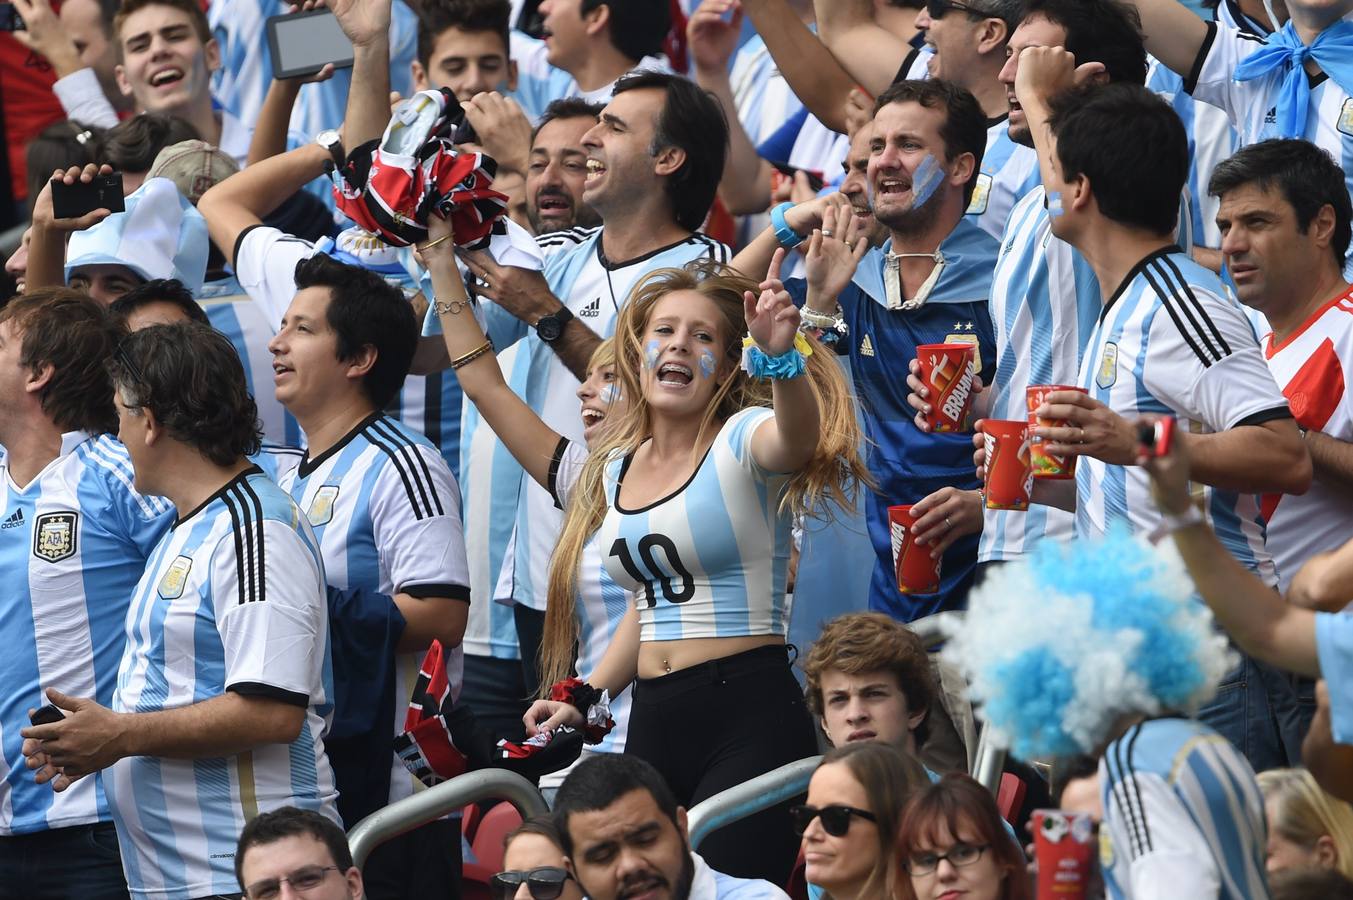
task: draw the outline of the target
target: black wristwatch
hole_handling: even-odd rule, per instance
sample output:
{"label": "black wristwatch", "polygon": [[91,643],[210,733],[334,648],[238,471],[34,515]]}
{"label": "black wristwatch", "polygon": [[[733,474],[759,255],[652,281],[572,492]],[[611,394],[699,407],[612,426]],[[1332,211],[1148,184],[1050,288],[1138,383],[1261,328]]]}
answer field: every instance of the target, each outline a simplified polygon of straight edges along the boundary
{"label": "black wristwatch", "polygon": [[534,327],[540,339],[547,344],[552,344],[560,338],[568,322],[574,318],[573,313],[566,307],[562,307],[553,313],[540,318]]}

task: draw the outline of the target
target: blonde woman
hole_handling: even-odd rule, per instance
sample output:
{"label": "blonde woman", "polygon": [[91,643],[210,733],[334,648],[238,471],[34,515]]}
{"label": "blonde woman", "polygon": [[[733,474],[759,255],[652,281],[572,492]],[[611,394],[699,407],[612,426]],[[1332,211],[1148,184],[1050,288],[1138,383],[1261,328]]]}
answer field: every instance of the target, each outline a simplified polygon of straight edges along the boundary
{"label": "blonde woman", "polygon": [[1272,873],[1289,869],[1311,867],[1333,869],[1353,879],[1353,806],[1328,794],[1316,782],[1310,772],[1304,769],[1274,769],[1258,774],[1257,779],[1265,800],[1265,809],[1269,827],[1266,855],[1267,871]]}
{"label": "blonde woman", "polygon": [[[760,285],[724,266],[705,262],[655,272],[637,287],[619,313],[615,339],[620,391],[630,404],[623,416],[615,417],[570,489],[552,484],[567,513],[552,567],[543,655],[549,661],[572,653],[566,610],[571,610],[588,544],[595,541],[611,579],[636,595],[605,657],[592,673],[584,696],[617,695],[635,681],[626,750],[656,765],[685,807],[773,768],[816,753],[813,725],[790,667],[785,638],[789,618],[785,594],[792,516],[817,510],[828,496],[847,503],[856,478],[868,478],[856,452],[859,437],[854,410],[836,361],[798,334],[799,316],[778,277],[781,253]],[[713,867],[728,874],[785,881],[798,845],[784,805],[716,832],[700,849]],[[528,733],[565,724],[580,728],[590,704],[540,700],[525,715]],[[456,361],[479,350],[467,326],[447,331],[448,352]],[[433,283],[444,308],[464,299],[458,278]],[[442,315],[444,329],[456,313]]]}

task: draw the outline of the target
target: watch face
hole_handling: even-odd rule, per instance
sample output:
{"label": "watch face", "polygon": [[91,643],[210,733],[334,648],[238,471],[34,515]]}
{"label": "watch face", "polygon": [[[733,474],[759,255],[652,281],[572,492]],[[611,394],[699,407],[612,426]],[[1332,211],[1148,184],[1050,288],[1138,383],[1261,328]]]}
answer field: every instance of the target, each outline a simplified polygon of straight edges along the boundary
{"label": "watch face", "polygon": [[316,141],[321,147],[330,148],[340,142],[341,136],[337,130],[329,129],[320,132],[316,137]]}
{"label": "watch face", "polygon": [[547,342],[552,342],[559,337],[562,331],[562,325],[555,316],[546,316],[539,320],[536,326],[537,333],[541,340]]}

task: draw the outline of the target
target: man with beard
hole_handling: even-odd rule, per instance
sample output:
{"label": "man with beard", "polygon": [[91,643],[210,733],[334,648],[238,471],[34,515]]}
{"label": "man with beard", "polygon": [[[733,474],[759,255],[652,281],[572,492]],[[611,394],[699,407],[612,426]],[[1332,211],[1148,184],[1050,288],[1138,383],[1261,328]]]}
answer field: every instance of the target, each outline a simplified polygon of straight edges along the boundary
{"label": "man with beard", "polygon": [[658,772],[648,762],[626,754],[600,754],[584,759],[570,773],[558,791],[553,813],[572,874],[590,900],[618,900],[638,896],[667,900],[785,900],[785,893],[767,881],[735,878],[712,870],[689,846],[686,809],[680,807]]}
{"label": "man with beard", "polygon": [[[974,538],[936,544],[933,553],[944,555],[940,588],[936,593],[903,595],[897,590],[887,510],[890,505],[911,503],[948,485],[976,490],[969,434],[924,434],[911,427],[902,369],[916,357],[918,344],[967,343],[974,345],[978,373],[985,372],[995,354],[988,299],[998,245],[965,211],[971,202],[986,147],[986,118],[976,98],[969,91],[943,80],[898,82],[877,98],[866,176],[874,217],[890,234],[882,250],[864,252],[865,230],[839,207],[816,200],[785,211],[733,263],[744,272],[757,271],[778,244],[793,247],[810,237],[805,280],[791,280],[786,287],[797,298],[806,298],[805,321],[821,328],[821,338],[849,359],[870,440],[869,467],[879,487],[867,495],[866,518],[876,558],[870,589],[870,608],[908,622],[944,609],[961,608],[972,578],[977,546]],[[948,514],[941,509],[917,524],[928,527]]]}
{"label": "man with beard", "polygon": [[[583,136],[596,125],[602,106],[579,98],[566,98],[550,103],[533,132],[526,169],[526,192],[527,214],[533,233],[541,236],[558,231],[588,229],[601,224],[600,217],[582,198],[587,172],[587,151],[582,144]],[[542,247],[551,242],[542,240]]]}

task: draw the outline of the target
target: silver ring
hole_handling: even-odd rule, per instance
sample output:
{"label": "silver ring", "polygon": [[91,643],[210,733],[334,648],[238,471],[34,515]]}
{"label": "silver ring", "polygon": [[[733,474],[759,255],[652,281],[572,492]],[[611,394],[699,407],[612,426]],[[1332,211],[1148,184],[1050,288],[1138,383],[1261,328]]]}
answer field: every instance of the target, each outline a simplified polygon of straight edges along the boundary
{"label": "silver ring", "polygon": [[828,229],[822,229],[821,231],[823,238],[830,238],[834,236],[834,232]]}
{"label": "silver ring", "polygon": [[951,528],[952,524],[950,519],[947,515],[944,520],[946,528]]}

